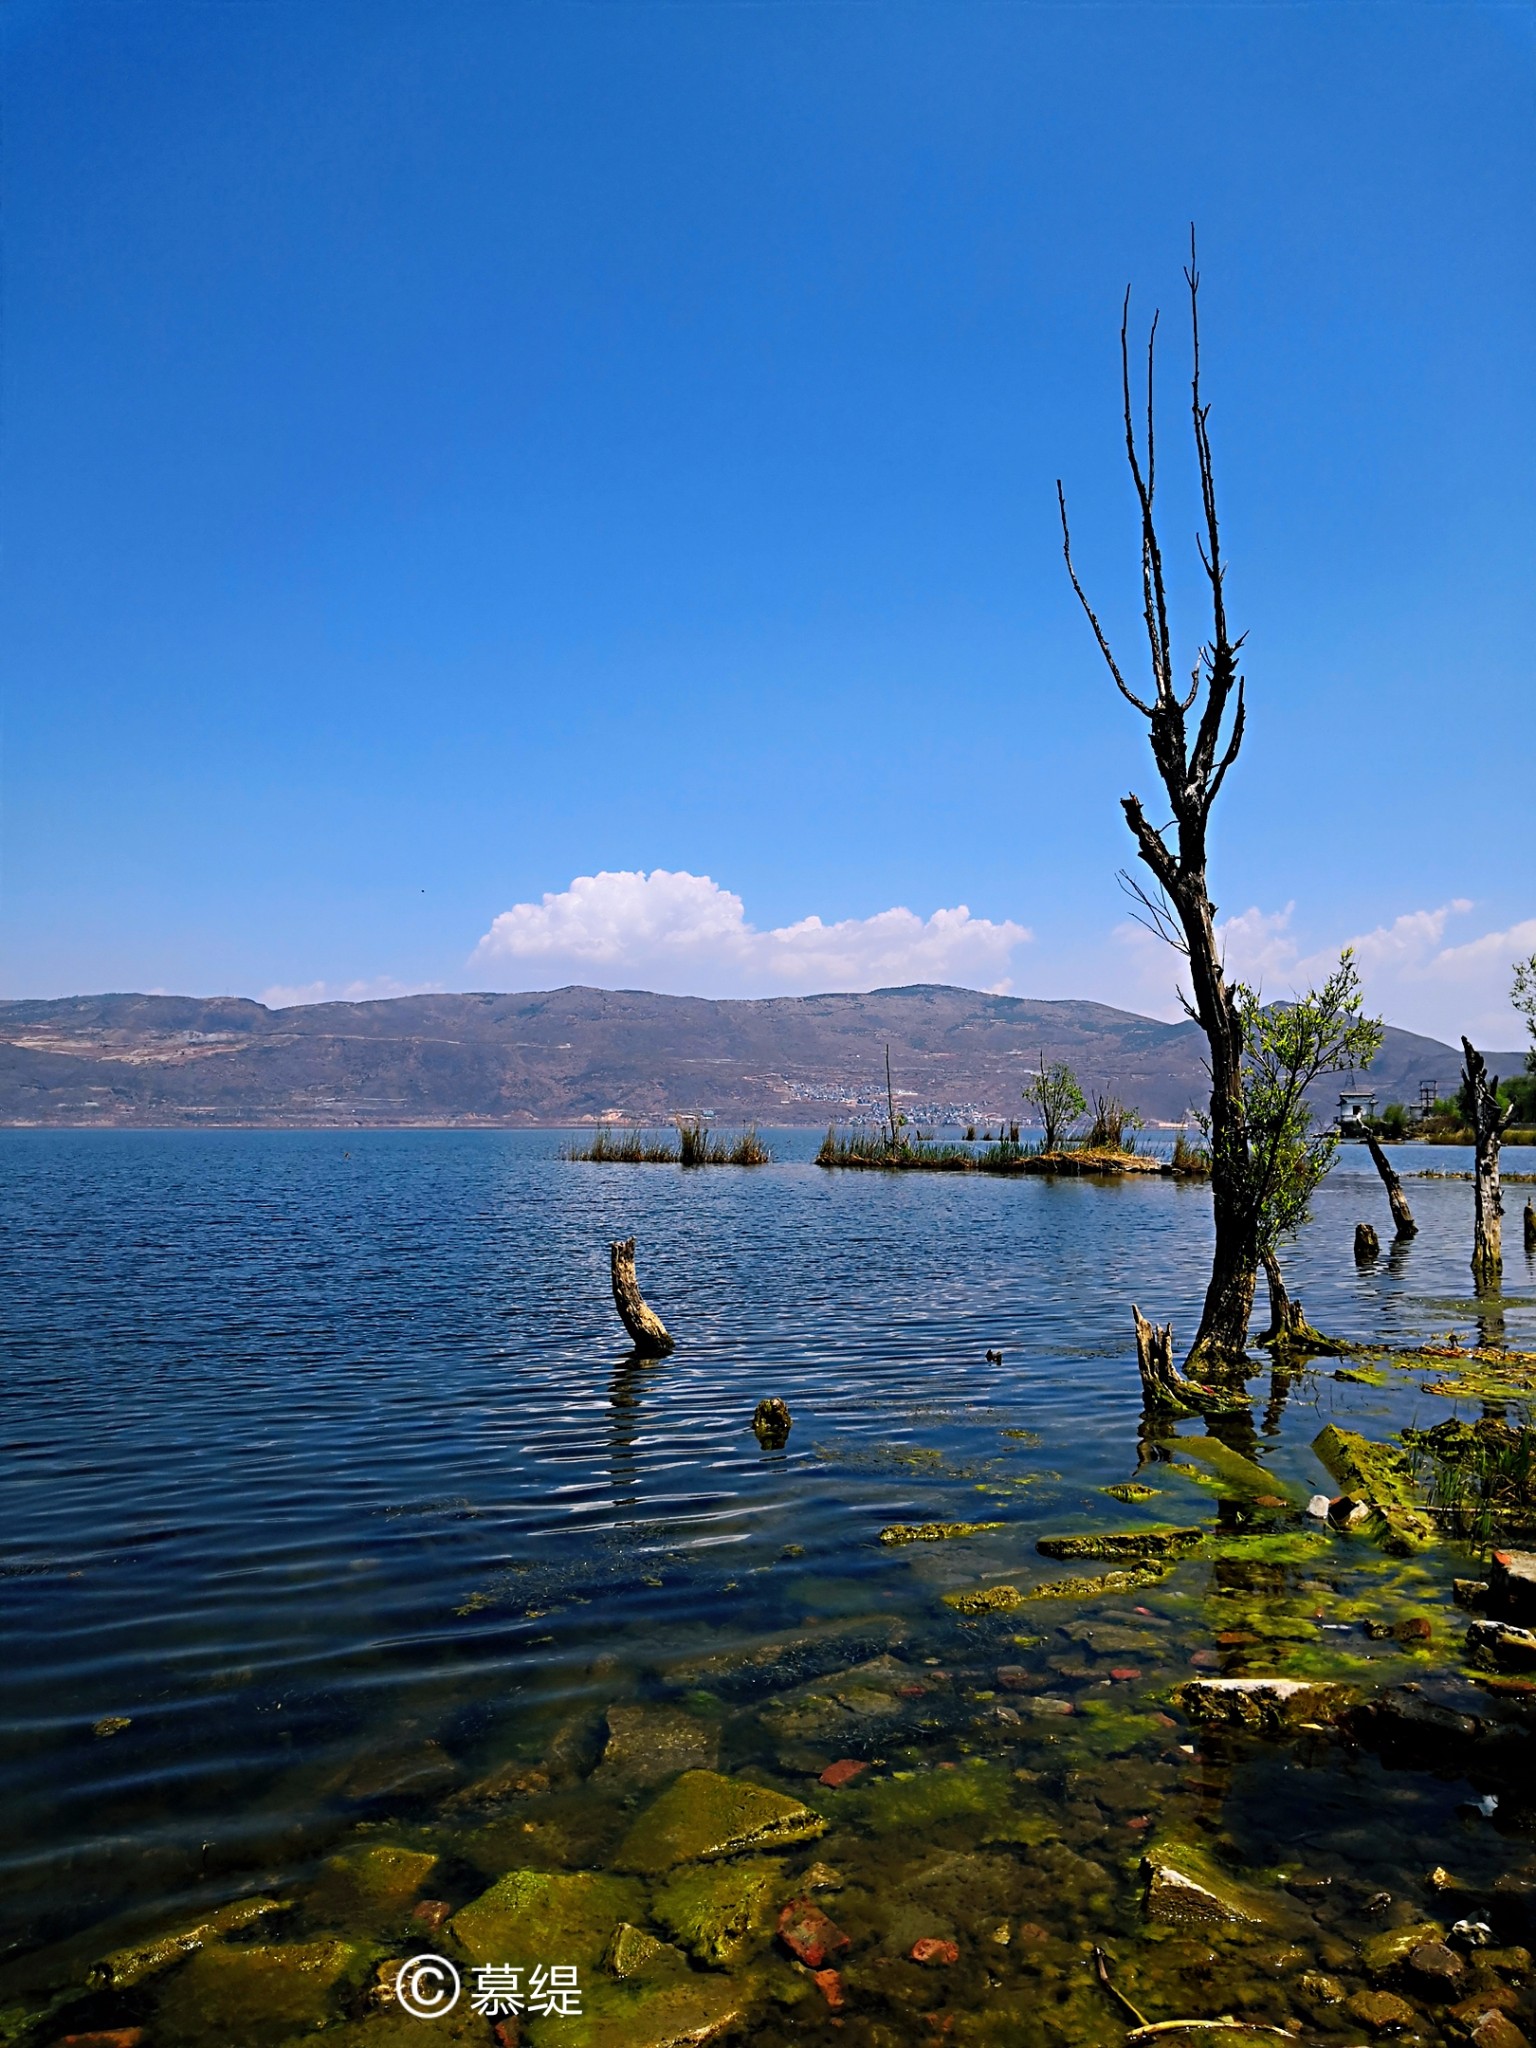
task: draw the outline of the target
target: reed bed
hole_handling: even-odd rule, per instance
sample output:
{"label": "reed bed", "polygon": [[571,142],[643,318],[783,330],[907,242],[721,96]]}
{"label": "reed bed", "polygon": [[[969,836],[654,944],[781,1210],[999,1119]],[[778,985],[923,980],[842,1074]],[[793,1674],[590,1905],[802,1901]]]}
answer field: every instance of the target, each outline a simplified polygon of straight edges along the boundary
{"label": "reed bed", "polygon": [[584,1163],[661,1164],[688,1167],[725,1165],[754,1166],[772,1163],[773,1155],[753,1126],[735,1134],[713,1132],[698,1118],[678,1118],[676,1122],[677,1140],[637,1125],[620,1130],[609,1127],[600,1128],[587,1143],[567,1145],[561,1154],[566,1160]]}

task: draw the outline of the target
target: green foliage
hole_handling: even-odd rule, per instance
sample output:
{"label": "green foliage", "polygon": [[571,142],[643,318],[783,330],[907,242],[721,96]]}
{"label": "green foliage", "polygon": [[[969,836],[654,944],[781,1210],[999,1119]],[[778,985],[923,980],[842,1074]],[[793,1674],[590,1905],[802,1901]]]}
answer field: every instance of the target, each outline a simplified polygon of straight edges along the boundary
{"label": "green foliage", "polygon": [[1176,1172],[1209,1174],[1211,1166],[1211,1157],[1208,1147],[1193,1145],[1182,1130],[1176,1134],[1172,1155],[1171,1164]]}
{"label": "green foliage", "polygon": [[1511,997],[1513,1006],[1524,1017],[1532,1043],[1526,1055],[1527,1072],[1536,1074],[1536,952],[1529,957],[1514,964]]}
{"label": "green foliage", "polygon": [[1409,1114],[1405,1104],[1392,1102],[1386,1105],[1380,1116],[1372,1121],[1371,1128],[1376,1136],[1392,1142],[1401,1142],[1409,1136],[1410,1126]]}
{"label": "green foliage", "polygon": [[1039,1071],[1023,1089],[1023,1099],[1032,1106],[1044,1128],[1043,1151],[1054,1152],[1058,1149],[1087,1109],[1086,1099],[1070,1066],[1060,1061],[1046,1065],[1042,1049]]}
{"label": "green foliage", "polygon": [[1305,1091],[1322,1075],[1368,1067],[1382,1045],[1383,1024],[1363,1015],[1361,988],[1351,949],[1346,948],[1324,986],[1285,1004],[1262,1005],[1257,992],[1239,983],[1234,989],[1245,1040],[1243,1079],[1247,1148],[1238,1170],[1256,1222],[1260,1253],[1269,1253],[1306,1220],[1310,1200],[1332,1162],[1339,1140],[1333,1131],[1315,1129]]}
{"label": "green foliage", "polygon": [[1499,1099],[1514,1110],[1514,1121],[1522,1125],[1536,1124],[1536,1070],[1500,1081],[1497,1092]]}

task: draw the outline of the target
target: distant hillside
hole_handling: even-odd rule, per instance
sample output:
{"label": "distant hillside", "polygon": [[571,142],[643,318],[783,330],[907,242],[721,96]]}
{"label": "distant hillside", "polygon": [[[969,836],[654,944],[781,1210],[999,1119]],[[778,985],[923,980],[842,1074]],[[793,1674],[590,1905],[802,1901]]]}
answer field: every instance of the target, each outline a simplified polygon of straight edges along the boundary
{"label": "distant hillside", "polygon": [[[681,1110],[710,1110],[720,1121],[818,1125],[883,1112],[885,1046],[889,1043],[900,1106],[921,1125],[1018,1113],[1024,1076],[1041,1054],[1070,1061],[1088,1092],[1112,1091],[1156,1121],[1177,1121],[1206,1095],[1200,1032],[1089,1002],[1045,1002],[925,985],[865,993],[729,1002],[577,987],[545,993],[429,995],[271,1010],[254,1001],[122,994],[0,1004],[0,1125],[563,1126],[609,1117],[659,1120]],[[1414,1100],[1423,1079],[1452,1089],[1461,1055],[1440,1042],[1391,1028],[1371,1080],[1382,1099]],[[1491,1053],[1494,1071],[1516,1071],[1520,1054]]]}

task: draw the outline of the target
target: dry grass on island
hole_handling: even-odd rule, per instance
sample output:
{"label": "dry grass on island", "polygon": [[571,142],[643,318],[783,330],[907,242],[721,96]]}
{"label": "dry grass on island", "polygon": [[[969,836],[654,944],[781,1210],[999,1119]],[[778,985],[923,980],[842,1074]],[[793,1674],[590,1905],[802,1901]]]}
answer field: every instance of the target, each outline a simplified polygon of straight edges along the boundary
{"label": "dry grass on island", "polygon": [[567,1160],[586,1163],[660,1164],[690,1167],[727,1165],[748,1167],[772,1163],[773,1155],[752,1125],[737,1134],[721,1134],[710,1129],[699,1116],[674,1118],[677,1140],[635,1125],[621,1131],[607,1126],[597,1131],[589,1144],[568,1146],[562,1154]]}

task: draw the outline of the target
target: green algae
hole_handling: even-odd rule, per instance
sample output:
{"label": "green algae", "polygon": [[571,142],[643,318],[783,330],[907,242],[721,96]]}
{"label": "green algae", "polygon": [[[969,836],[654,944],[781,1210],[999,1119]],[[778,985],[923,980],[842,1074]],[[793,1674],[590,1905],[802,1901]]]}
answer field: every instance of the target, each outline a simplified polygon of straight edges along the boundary
{"label": "green algae", "polygon": [[1298,1502],[1305,1497],[1303,1491],[1215,1438],[1179,1436],[1161,1441],[1159,1451],[1179,1454],[1180,1458],[1207,1467],[1223,1489],[1249,1497],[1267,1497],[1282,1503]]}
{"label": "green algae", "polygon": [[686,1771],[630,1828],[614,1861],[617,1869],[655,1874],[682,1863],[717,1859],[811,1839],[824,1831],[827,1822],[803,1803],[771,1789],[704,1770]]}
{"label": "green algae", "polygon": [[1013,1787],[1002,1768],[975,1758],[963,1766],[939,1766],[882,1778],[850,1789],[843,1797],[852,1817],[877,1836],[911,1833],[920,1837],[928,1829],[963,1820],[1001,1822],[1012,1801]]}
{"label": "green algae", "polygon": [[383,1843],[352,1847],[327,1860],[305,1902],[311,1920],[322,1924],[371,1927],[402,1916],[422,1893],[438,1861],[435,1854]]}
{"label": "green algae", "polygon": [[180,1963],[207,1944],[248,1928],[271,1915],[291,1911],[293,1902],[260,1896],[234,1901],[193,1924],[131,1946],[112,1951],[97,1962],[89,1972],[92,1983],[116,1989],[127,1989]]}

